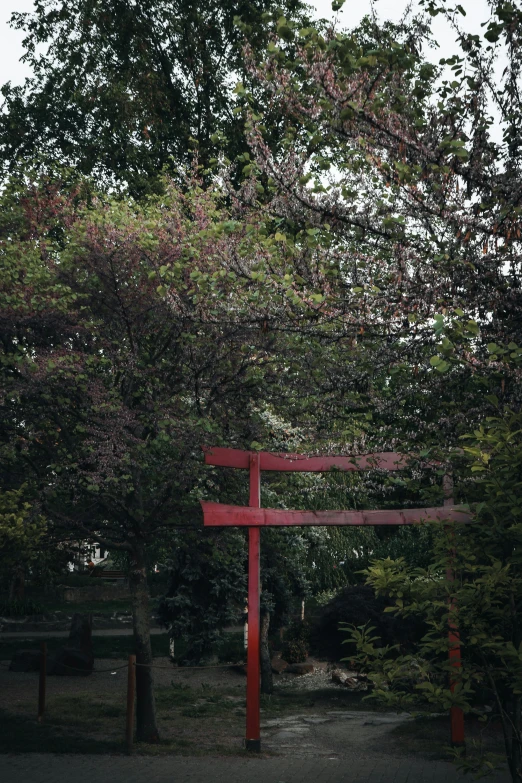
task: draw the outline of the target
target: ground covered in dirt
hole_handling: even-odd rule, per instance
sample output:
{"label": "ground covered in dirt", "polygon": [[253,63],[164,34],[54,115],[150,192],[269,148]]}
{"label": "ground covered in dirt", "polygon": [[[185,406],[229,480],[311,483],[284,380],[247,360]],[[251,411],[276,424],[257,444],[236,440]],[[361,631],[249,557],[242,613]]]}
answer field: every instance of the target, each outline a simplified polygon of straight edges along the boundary
{"label": "ground covered in dirt", "polygon": [[[404,756],[437,759],[448,757],[449,720],[447,716],[388,712],[366,700],[367,693],[350,689],[333,683],[329,664],[313,660],[314,672],[300,676],[289,674],[275,675],[274,695],[261,697],[262,754],[354,759]],[[93,675],[86,677],[48,677],[47,682],[46,716],[42,724],[37,723],[38,673],[9,673],[5,660],[0,668],[0,752],[124,752],[127,669],[125,659],[97,659]],[[136,746],[137,753],[173,753],[189,755],[224,754],[244,754],[243,743],[246,708],[245,699],[246,677],[242,666],[220,666],[194,669],[173,666],[167,658],[154,658],[154,670],[159,727],[162,739],[160,745]],[[468,736],[474,740],[483,739],[488,750],[502,751],[498,727],[485,727],[468,720]]]}

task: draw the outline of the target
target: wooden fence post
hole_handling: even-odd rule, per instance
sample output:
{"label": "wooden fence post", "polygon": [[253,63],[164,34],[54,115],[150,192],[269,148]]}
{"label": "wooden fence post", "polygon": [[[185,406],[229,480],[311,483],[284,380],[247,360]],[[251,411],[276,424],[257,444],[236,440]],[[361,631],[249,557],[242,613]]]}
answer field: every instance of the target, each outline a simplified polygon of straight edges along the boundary
{"label": "wooden fence post", "polygon": [[128,662],[127,696],[126,727],[126,745],[129,756],[132,752],[134,728],[134,715],[135,693],[136,671],[136,655],[129,655]]}
{"label": "wooden fence post", "polygon": [[47,647],[46,642],[42,642],[40,652],[39,686],[38,703],[38,708],[37,721],[41,723],[43,721],[45,710],[46,691],[47,657]]}

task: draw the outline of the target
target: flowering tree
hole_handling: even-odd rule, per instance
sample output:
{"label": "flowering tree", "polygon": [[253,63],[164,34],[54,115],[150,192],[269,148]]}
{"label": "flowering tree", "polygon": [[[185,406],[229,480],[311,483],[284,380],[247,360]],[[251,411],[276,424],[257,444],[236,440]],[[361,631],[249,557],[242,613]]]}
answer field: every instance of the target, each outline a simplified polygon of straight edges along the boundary
{"label": "flowering tree", "polygon": [[[493,1],[483,36],[469,36],[459,29],[460,6],[426,1],[428,15],[396,27],[367,20],[353,33],[298,28],[281,18],[264,63],[250,65],[287,117],[285,143],[274,153],[269,146],[263,117],[251,108],[249,92],[240,84],[252,152],[245,162],[242,198],[251,204],[263,200],[274,239],[287,247],[287,305],[303,312],[303,290],[315,305],[315,320],[304,319],[303,332],[312,333],[311,367],[320,355],[320,371],[310,374],[316,408],[323,410],[330,432],[355,432],[357,444],[400,444],[400,449],[437,454],[447,466],[451,446],[467,449],[475,464],[453,464],[460,499],[476,503],[476,523],[468,528],[440,535],[432,566],[412,569],[403,559],[378,561],[368,570],[368,581],[377,591],[395,596],[399,613],[417,613],[430,623],[430,631],[420,645],[422,689],[434,703],[469,708],[479,683],[487,683],[503,724],[507,757],[513,780],[520,780],[519,510],[517,501],[521,342],[519,311],[521,294],[520,157],[521,5]],[[390,660],[367,631],[353,635],[384,699],[404,698],[404,659]],[[423,58],[422,47],[430,42],[429,17],[444,13],[458,34],[459,52],[442,64],[449,78]],[[466,657],[454,689],[445,686],[450,665],[439,663],[447,651],[448,596],[458,607],[458,621]],[[280,39],[296,41],[296,57],[279,46]],[[454,567],[457,582],[444,579],[444,567]],[[500,76],[495,69],[500,54],[508,64]],[[321,350],[313,357],[313,339],[320,339]],[[474,429],[472,445],[459,439]],[[491,112],[494,105],[499,119],[495,130]]]}
{"label": "flowering tree", "polygon": [[[253,204],[262,196],[275,240],[287,248],[289,259],[286,282],[289,303],[299,309],[303,288],[315,310],[315,335],[322,331],[320,393],[335,420],[341,398],[350,401],[353,412],[373,412],[372,429],[418,446],[453,442],[484,406],[484,377],[490,390],[507,399],[517,394],[517,374],[489,363],[496,347],[517,351],[522,338],[516,312],[520,304],[519,147],[516,142],[518,123],[519,40],[514,32],[520,12],[516,6],[492,3],[493,15],[482,39],[460,34],[461,52],[444,65],[452,77],[438,86],[435,80],[440,70],[423,59],[422,48],[429,40],[428,16],[397,27],[366,20],[359,29],[349,34],[332,30],[327,34],[280,19],[264,64],[251,66],[285,116],[286,138],[276,153],[270,150],[263,116],[249,109],[250,95],[241,84],[237,88],[244,101],[251,152],[244,169],[243,199]],[[510,65],[502,79],[493,81],[494,55],[492,40],[507,53]],[[489,109],[493,100],[500,108],[501,140],[493,132]],[[278,42],[293,38],[297,53],[292,57]],[[442,11],[444,4],[426,3],[431,15]],[[335,351],[323,350],[326,343],[335,344]],[[459,12],[448,12],[454,25]]]}
{"label": "flowering tree", "polygon": [[82,206],[79,193],[43,181],[4,196],[11,223],[2,247],[9,275],[2,302],[3,322],[11,324],[4,337],[4,394],[2,408],[4,484],[15,486],[21,474],[29,475],[47,517],[54,525],[128,555],[137,660],[137,732],[139,740],[157,740],[152,683],[146,548],[165,530],[192,523],[198,497],[216,492],[201,473],[201,444],[209,440],[261,439],[264,424],[255,407],[269,402],[271,384],[278,391],[270,370],[274,360],[274,336],[264,330],[258,313],[247,313],[234,287],[256,255],[246,227],[228,220],[216,197],[189,183],[184,194],[168,183],[161,199],[144,204],[94,201],[89,208]]}

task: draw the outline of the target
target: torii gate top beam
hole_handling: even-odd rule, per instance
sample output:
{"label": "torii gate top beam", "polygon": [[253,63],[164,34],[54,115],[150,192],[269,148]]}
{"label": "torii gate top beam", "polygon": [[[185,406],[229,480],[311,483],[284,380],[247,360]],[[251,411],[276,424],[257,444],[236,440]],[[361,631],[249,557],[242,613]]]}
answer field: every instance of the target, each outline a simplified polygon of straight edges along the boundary
{"label": "torii gate top beam", "polygon": [[[381,452],[358,456],[316,456],[310,457],[300,454],[262,452],[256,452],[259,457],[261,470],[295,472],[321,472],[336,469],[344,471],[358,471],[376,469],[391,471],[399,470],[406,467],[409,459],[407,455],[394,452]],[[204,447],[205,463],[210,465],[243,469],[249,469],[251,452],[244,450],[220,447]]]}
{"label": "torii gate top beam", "polygon": [[[469,522],[471,516],[467,508],[455,506],[447,496],[444,507],[361,511],[348,510],[326,511],[307,511],[272,509],[241,507],[201,501],[205,526],[240,526],[253,527],[276,526],[317,526],[330,525],[334,526],[393,525],[404,525],[417,524],[427,520],[436,520],[450,522]],[[257,471],[320,472],[336,469],[343,471],[359,471],[376,469],[394,471],[406,468],[410,459],[407,455],[394,452],[381,452],[358,456],[309,456],[297,454],[261,452],[252,452],[229,448],[218,447],[204,448],[206,464],[250,470],[254,457]],[[439,463],[428,463],[433,466]]]}

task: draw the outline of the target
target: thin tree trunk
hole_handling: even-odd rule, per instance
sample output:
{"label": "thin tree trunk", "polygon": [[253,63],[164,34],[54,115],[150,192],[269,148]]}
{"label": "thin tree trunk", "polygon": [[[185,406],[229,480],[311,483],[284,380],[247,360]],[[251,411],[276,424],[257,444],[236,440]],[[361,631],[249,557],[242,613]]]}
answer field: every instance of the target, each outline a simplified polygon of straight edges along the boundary
{"label": "thin tree trunk", "polygon": [[521,698],[518,696],[512,696],[505,708],[510,720],[510,752],[508,756],[508,763],[513,783],[520,783],[522,780],[522,772],[521,735],[520,731],[521,721]]}
{"label": "thin tree trunk", "polygon": [[17,564],[13,570],[13,572],[9,587],[9,601],[24,601],[25,595],[25,572],[23,567],[21,564]]}
{"label": "thin tree trunk", "polygon": [[145,558],[143,549],[137,549],[131,555],[129,581],[132,604],[134,637],[136,653],[136,741],[155,743],[159,741],[159,734],[157,726],[153,682],[151,639],[150,638],[150,613],[149,590],[147,582]]}
{"label": "thin tree trunk", "polygon": [[261,692],[265,694],[271,694],[273,691],[273,679],[271,661],[268,643],[268,633],[270,621],[270,613],[263,609],[261,613],[260,634],[260,658],[261,680]]}

